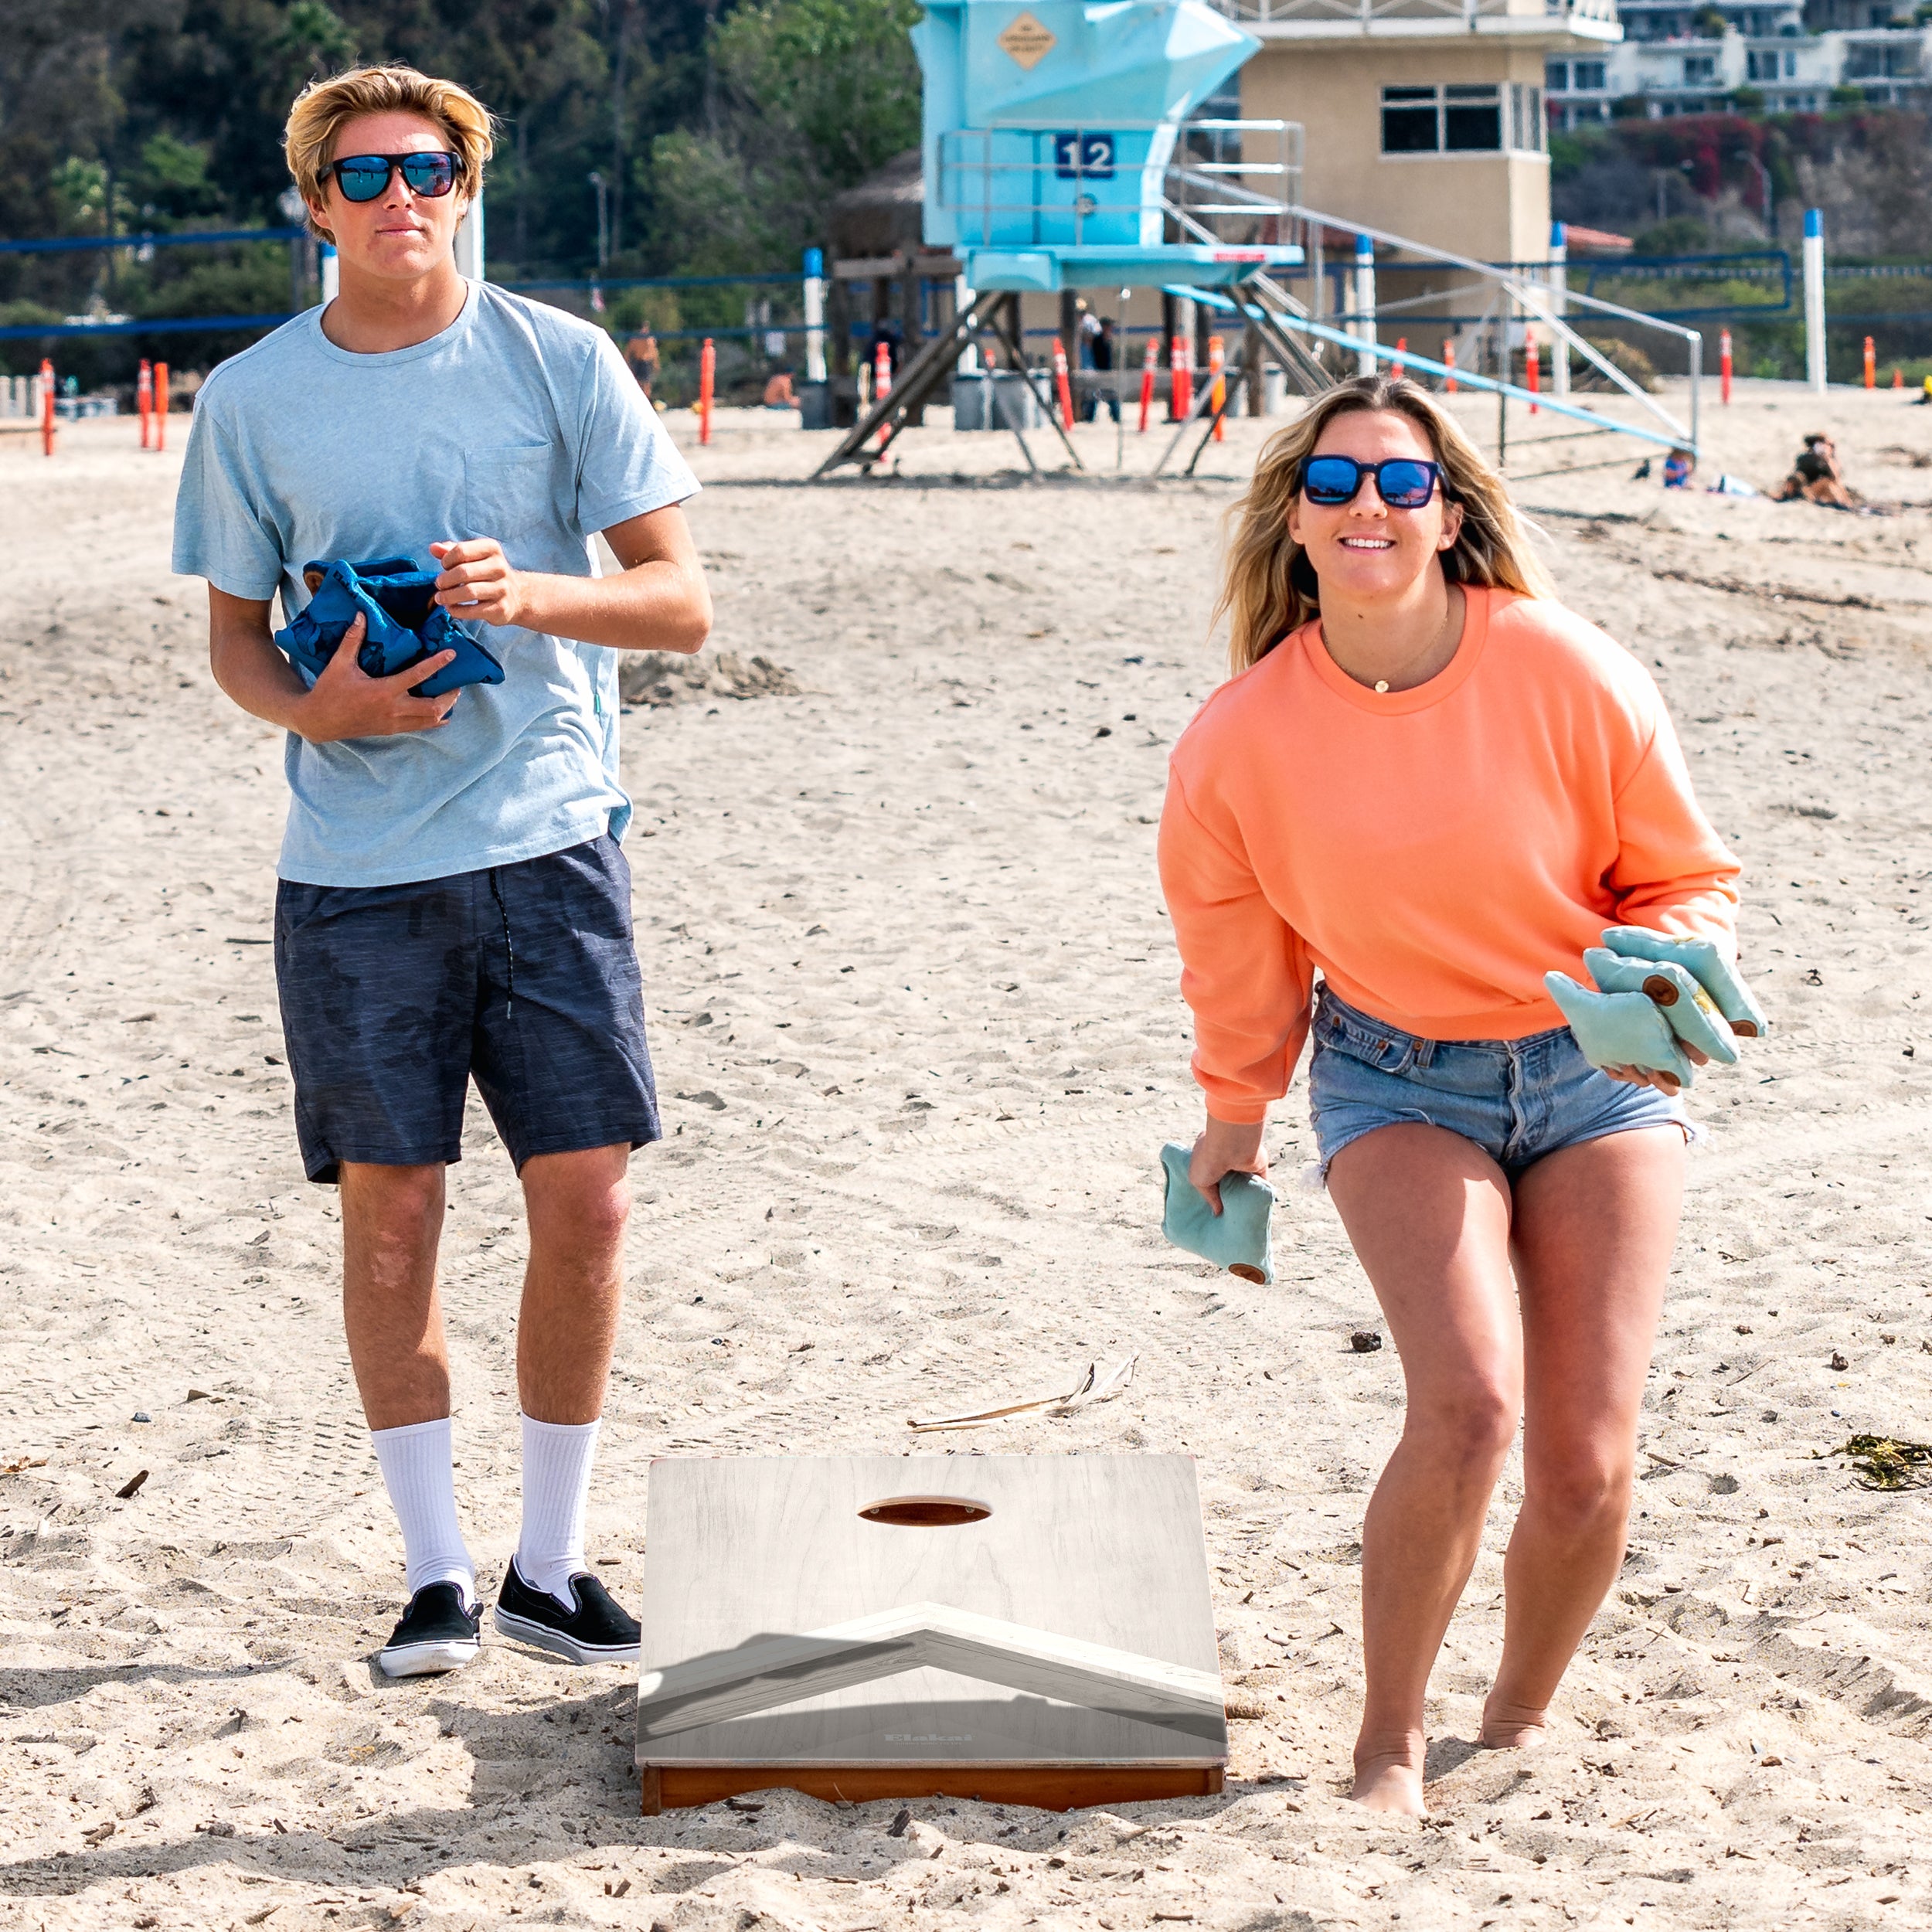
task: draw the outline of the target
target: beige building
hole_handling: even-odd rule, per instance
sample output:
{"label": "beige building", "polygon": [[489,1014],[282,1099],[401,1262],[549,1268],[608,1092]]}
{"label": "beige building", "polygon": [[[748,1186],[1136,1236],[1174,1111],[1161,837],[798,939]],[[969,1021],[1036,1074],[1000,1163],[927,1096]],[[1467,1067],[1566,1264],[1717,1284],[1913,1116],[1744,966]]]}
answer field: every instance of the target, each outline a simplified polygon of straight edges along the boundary
{"label": "beige building", "polygon": [[1623,36],[1612,0],[1218,0],[1221,6],[1264,43],[1240,73],[1242,117],[1298,121],[1305,131],[1301,199],[1312,209],[1487,261],[1543,262],[1550,228],[1550,196],[1543,87],[1546,60],[1598,49]]}

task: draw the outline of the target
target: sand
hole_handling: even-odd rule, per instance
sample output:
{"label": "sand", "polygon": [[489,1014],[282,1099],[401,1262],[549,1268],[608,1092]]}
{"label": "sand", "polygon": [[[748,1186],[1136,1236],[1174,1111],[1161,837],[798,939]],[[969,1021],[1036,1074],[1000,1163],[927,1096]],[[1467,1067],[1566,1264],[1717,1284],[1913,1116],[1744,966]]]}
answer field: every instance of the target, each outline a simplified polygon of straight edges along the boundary
{"label": "sand", "polygon": [[[1855,1431],[1932,1438],[1927,918],[1932,912],[1926,509],[1873,519],[1662,492],[1614,466],[1536,478],[1603,445],[1511,446],[1565,594],[1655,667],[1712,815],[1746,865],[1745,959],[1779,1031],[1696,1093],[1706,1124],[1647,1406],[1632,1551],[1536,1755],[1481,1753],[1471,1742],[1500,1637],[1500,1559],[1515,1472],[1433,1683],[1428,1823],[1369,1818],[1342,1801],[1359,1691],[1359,1534],[1366,1496],[1400,1423],[1398,1362],[1349,1349],[1376,1311],[1325,1199],[1291,1192],[1280,1284],[1250,1287],[1162,1247],[1155,1152],[1196,1121],[1175,960],[1152,866],[1166,748],[1219,674],[1206,627],[1216,523],[1263,427],[1240,422],[1186,484],[1116,478],[1111,427],[1080,432],[1097,474],[1024,484],[1006,438],[921,432],[893,481],[801,487],[828,439],[723,412],[693,515],[718,595],[717,650],[784,668],[798,695],[719,674],[626,721],[638,934],[670,1138],[638,1161],[631,1281],[590,1522],[602,1573],[635,1601],[653,1455],[907,1449],[906,1418],[1054,1389],[1095,1359],[1140,1358],[1127,1395],[1061,1421],[1025,1417],[947,1445],[997,1451],[1186,1450],[1199,1458],[1227,1676],[1243,1709],[1224,1797],[1063,1817],[951,1802],[839,1808],[775,1793],[759,1808],[638,1817],[626,1672],[559,1668],[498,1641],[458,1676],[386,1686],[368,1662],[397,1609],[401,1554],[352,1393],[335,1304],[336,1198],[300,1175],[267,940],[283,794],[277,736],[230,707],[206,675],[202,587],[166,571],[177,452],[141,456],[131,422],[78,425],[48,463],[22,437],[0,441],[0,1925],[50,1927],[553,1924],[684,1927],[1541,1926],[1849,1927],[1932,1923],[1920,1842],[1932,1785],[1927,1496],[1869,1492],[1832,1450]],[[447,1220],[460,1507],[492,1586],[514,1543],[518,1498],[511,1327],[523,1247],[513,1179],[479,1111]],[[1804,430],[1828,427],[1873,497],[1932,500],[1932,410],[1747,383],[1709,424],[1707,463],[1774,482]],[[1311,1151],[1298,1088],[1273,1142],[1284,1179]]]}

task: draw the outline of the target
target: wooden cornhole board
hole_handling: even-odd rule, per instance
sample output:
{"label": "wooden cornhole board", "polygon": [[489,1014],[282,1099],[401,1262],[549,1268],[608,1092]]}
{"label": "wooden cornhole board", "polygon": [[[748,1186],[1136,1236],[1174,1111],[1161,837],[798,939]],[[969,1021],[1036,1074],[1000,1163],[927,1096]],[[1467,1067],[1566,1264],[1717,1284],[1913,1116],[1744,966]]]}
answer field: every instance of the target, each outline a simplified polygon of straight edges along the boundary
{"label": "wooden cornhole board", "polygon": [[1219,1792],[1226,1764],[1226,1730],[1194,1462],[1183,1455],[661,1459],[650,1468],[637,1758],[646,1814],[776,1785],[848,1801],[943,1794],[1056,1808]]}

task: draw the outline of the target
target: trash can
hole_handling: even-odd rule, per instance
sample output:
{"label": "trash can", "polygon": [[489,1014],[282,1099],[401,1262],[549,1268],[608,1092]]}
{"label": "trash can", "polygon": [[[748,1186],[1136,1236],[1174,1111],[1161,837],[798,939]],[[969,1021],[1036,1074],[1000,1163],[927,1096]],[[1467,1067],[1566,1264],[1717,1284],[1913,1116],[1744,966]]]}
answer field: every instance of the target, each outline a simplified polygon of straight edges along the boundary
{"label": "trash can", "polygon": [[981,371],[957,372],[953,378],[952,393],[954,430],[961,431],[982,431],[992,427],[988,420],[989,393],[985,373]]}
{"label": "trash can", "polygon": [[801,427],[808,430],[828,429],[835,427],[830,386],[828,382],[807,380],[798,384],[796,389],[801,414]]}
{"label": "trash can", "polygon": [[1285,372],[1280,366],[1270,362],[1263,366],[1262,402],[1264,416],[1270,416],[1281,413],[1285,402],[1286,382]]}
{"label": "trash can", "polygon": [[994,429],[1036,430],[1041,427],[1043,419],[1036,393],[1024,374],[1014,371],[995,371],[991,380],[991,414],[987,427]]}

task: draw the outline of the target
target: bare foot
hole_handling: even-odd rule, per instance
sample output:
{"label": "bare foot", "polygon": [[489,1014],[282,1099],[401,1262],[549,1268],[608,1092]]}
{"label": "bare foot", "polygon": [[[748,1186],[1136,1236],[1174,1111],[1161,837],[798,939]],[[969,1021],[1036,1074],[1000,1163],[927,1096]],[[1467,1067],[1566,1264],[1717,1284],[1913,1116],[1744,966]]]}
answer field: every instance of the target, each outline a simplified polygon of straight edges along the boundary
{"label": "bare foot", "polygon": [[1533,1747],[1543,1742],[1546,1727],[1546,1712],[1502,1700],[1492,1692],[1485,1706],[1479,1740],[1485,1747],[1494,1749],[1520,1749]]}
{"label": "bare foot", "polygon": [[1420,1817],[1426,1815],[1420,1769],[1406,1760],[1358,1760],[1351,1799],[1369,1810]]}

